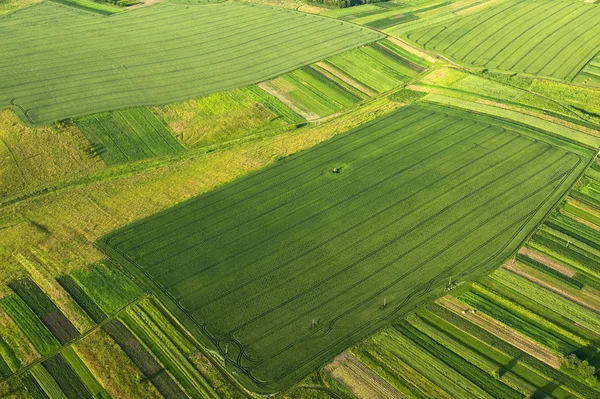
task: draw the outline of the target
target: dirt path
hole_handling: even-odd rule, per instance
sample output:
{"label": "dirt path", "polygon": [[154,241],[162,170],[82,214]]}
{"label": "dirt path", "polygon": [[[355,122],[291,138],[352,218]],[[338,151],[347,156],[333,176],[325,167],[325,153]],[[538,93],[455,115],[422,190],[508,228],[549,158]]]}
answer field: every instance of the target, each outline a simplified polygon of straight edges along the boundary
{"label": "dirt path", "polygon": [[325,372],[348,389],[359,399],[407,399],[380,377],[353,356],[353,355],[346,351],[337,357],[324,368]]}
{"label": "dirt path", "polygon": [[562,274],[569,277],[573,277],[576,273],[576,271],[553,260],[539,253],[523,247],[518,250],[519,254],[524,255],[531,259],[540,263]]}
{"label": "dirt path", "polygon": [[467,305],[450,296],[446,296],[437,300],[436,302],[482,328],[501,339],[556,369],[560,368],[561,362],[560,357],[545,347],[505,325],[490,317],[479,312],[473,313]]}

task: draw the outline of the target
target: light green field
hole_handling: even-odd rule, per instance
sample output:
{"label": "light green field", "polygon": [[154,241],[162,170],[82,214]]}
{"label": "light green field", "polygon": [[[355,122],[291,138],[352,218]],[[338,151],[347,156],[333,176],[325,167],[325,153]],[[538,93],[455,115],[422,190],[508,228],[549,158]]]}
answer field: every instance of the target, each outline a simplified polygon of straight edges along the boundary
{"label": "light green field", "polygon": [[332,80],[309,65],[262,84],[261,87],[279,98],[308,120],[327,116],[360,102],[362,98],[355,94],[345,84]]}
{"label": "light green field", "polygon": [[[103,250],[145,283],[196,336],[220,352],[242,381],[256,391],[269,392],[284,389],[345,348],[422,302],[440,294],[449,278],[467,279],[485,273],[505,259],[522,241],[587,164],[588,158],[515,131],[516,126],[435,106],[415,105],[401,109],[218,189],[109,234],[97,243]],[[388,307],[380,309],[385,297]]]}
{"label": "light green field", "polygon": [[528,115],[512,110],[489,105],[436,94],[428,94],[423,100],[474,111],[500,117],[518,123],[522,123],[539,129],[544,132],[567,139],[575,143],[582,144],[595,149],[600,148],[600,137],[588,134],[578,130],[551,122],[537,117]]}
{"label": "light green field", "polygon": [[0,108],[11,107],[30,123],[35,124],[122,108],[178,101],[258,82],[380,38],[381,34],[358,26],[326,18],[288,10],[244,3],[208,4],[196,7],[171,4],[159,4],[105,17],[48,2],[21,10],[6,17],[0,17],[0,41],[3,47],[0,63]]}
{"label": "light green field", "polygon": [[600,7],[582,2],[538,0],[528,1],[509,0],[497,3],[476,13],[455,18],[450,13],[447,20],[424,27],[418,27],[413,30],[400,24],[400,31],[389,30],[389,34],[404,34],[408,39],[429,50],[438,52],[462,63],[478,67],[540,75],[571,81],[600,50]]}
{"label": "light green field", "polygon": [[378,93],[384,92],[400,85],[411,77],[417,74],[420,69],[411,68],[406,60],[399,55],[400,51],[389,50],[396,47],[392,44],[381,45],[377,43],[372,45],[366,46],[343,53],[327,59],[326,62],[332,65],[353,79],[372,90]]}
{"label": "light green field", "polygon": [[212,145],[242,138],[255,133],[283,128],[289,125],[304,122],[302,118],[289,109],[277,99],[255,86],[246,87],[212,94],[200,98],[188,100],[183,102],[153,107],[153,111],[168,125],[180,142],[189,148]]}

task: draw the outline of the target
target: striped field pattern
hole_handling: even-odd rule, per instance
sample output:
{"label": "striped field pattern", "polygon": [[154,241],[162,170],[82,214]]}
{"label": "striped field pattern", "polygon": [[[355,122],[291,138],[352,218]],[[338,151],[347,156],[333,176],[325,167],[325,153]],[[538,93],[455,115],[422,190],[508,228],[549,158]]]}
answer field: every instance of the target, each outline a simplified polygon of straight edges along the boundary
{"label": "striped field pattern", "polygon": [[378,119],[201,196],[115,231],[97,242],[100,248],[142,280],[199,339],[216,349],[227,359],[226,363],[247,386],[261,393],[283,390],[344,349],[388,322],[442,292],[449,278],[463,280],[489,272],[515,250],[588,163],[587,157],[541,141],[532,132],[520,133],[515,125],[431,105],[412,105]]}
{"label": "striped field pattern", "polygon": [[198,6],[160,4],[106,17],[81,11],[55,3],[40,3],[0,18],[0,41],[2,45],[2,56],[0,60],[0,108],[11,107],[30,123],[36,124],[128,107],[173,102],[255,83],[369,42],[379,39],[382,35],[371,30],[344,22],[284,9],[248,4],[210,4]]}
{"label": "striped field pattern", "polygon": [[[469,65],[507,71],[522,72],[568,80],[572,80],[600,50],[600,6],[581,2],[538,0],[526,1],[508,0],[471,15],[447,18],[440,22],[410,31],[406,34],[407,38],[429,50],[441,53],[453,59]],[[389,34],[394,34],[393,27]]]}

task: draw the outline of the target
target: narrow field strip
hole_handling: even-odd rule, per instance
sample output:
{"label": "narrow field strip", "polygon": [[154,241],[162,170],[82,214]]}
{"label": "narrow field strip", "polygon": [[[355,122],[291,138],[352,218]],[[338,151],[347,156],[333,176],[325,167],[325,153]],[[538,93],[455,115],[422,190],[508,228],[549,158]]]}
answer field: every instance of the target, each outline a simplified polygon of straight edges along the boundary
{"label": "narrow field strip", "polygon": [[[283,9],[247,4],[210,4],[200,7],[188,7],[172,4],[159,4],[106,18],[84,14],[80,21],[72,22],[74,10],[49,2],[24,9],[0,19],[0,39],[3,43],[3,56],[0,62],[0,107],[12,107],[29,122],[38,124],[68,117],[75,117],[121,108],[177,101],[258,82],[343,51],[379,39],[382,35],[371,30],[343,22]],[[69,21],[69,34],[62,29],[62,21]],[[48,39],[53,43],[51,52],[44,44]],[[16,72],[15,63],[23,66],[21,72]],[[28,23],[39,19],[44,21],[38,25]]]}
{"label": "narrow field strip", "polygon": [[432,105],[413,105],[371,122],[225,186],[114,232],[97,243],[101,249],[145,283],[201,341],[219,351],[246,385],[259,392],[272,392],[289,386],[318,365],[393,318],[441,293],[448,278],[470,279],[497,266],[510,254],[587,164],[586,158],[522,133],[518,127]]}

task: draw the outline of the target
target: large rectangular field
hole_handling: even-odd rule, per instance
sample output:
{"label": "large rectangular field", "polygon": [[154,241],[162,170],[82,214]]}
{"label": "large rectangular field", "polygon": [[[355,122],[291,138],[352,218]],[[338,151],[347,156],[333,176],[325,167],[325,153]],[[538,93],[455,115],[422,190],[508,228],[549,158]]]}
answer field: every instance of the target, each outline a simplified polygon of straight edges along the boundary
{"label": "large rectangular field", "polygon": [[219,351],[226,359],[226,365],[251,389],[265,393],[284,389],[337,354],[395,318],[443,292],[449,278],[460,282],[490,272],[512,253],[554,205],[590,161],[587,154],[560,144],[542,141],[535,133],[498,120],[422,103],[403,108],[226,185],[112,233],[99,240],[98,246],[133,274],[158,296],[202,342]]}
{"label": "large rectangular field", "polygon": [[[430,50],[441,53],[465,64],[492,69],[521,72],[569,80],[573,79],[600,50],[600,6],[582,2],[539,0],[526,1],[514,0],[506,0],[473,14],[445,19],[440,22],[411,30],[406,35],[408,39]],[[388,32],[394,35],[394,27]]]}
{"label": "large rectangular field", "polygon": [[190,6],[163,3],[107,17],[81,11],[52,2],[44,2],[0,18],[0,42],[3,48],[0,63],[0,108],[11,107],[29,122],[35,124],[129,107],[173,102],[259,82],[324,58],[378,39],[383,35],[367,28],[331,19],[278,8],[244,3],[211,4]]}

